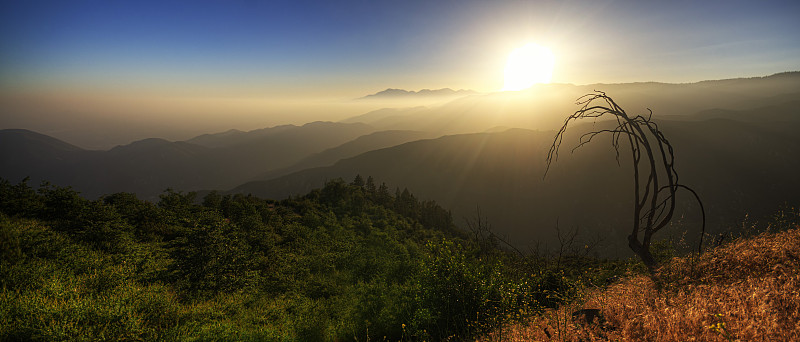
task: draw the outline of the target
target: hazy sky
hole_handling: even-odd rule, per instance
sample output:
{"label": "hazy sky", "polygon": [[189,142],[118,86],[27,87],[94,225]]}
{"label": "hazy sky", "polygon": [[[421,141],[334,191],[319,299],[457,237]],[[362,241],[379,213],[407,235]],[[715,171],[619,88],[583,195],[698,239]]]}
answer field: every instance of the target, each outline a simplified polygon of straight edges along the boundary
{"label": "hazy sky", "polygon": [[[64,121],[72,115],[122,118],[136,113],[149,118],[175,114],[181,121],[193,115],[213,115],[220,112],[261,118],[264,124],[279,121],[304,121],[306,115],[288,119],[294,104],[312,97],[321,102],[302,104],[322,110],[330,100],[355,98],[390,87],[414,90],[425,88],[466,88],[489,92],[503,88],[503,67],[510,50],[532,41],[551,48],[556,57],[553,82],[582,84],[645,81],[678,82],[766,75],[800,68],[800,1],[465,1],[372,0],[368,1],[35,1],[3,1],[0,5],[0,86],[4,114],[40,122],[51,112],[60,112]],[[15,124],[9,119],[0,121],[1,129]]]}

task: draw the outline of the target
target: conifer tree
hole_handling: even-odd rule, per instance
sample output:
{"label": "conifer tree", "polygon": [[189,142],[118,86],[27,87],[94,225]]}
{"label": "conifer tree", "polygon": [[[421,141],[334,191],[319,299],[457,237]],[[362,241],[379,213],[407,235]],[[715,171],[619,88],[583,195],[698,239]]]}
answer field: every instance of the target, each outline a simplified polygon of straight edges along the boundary
{"label": "conifer tree", "polygon": [[363,179],[360,174],[357,174],[354,179],[352,183],[352,185],[354,185],[360,187],[364,187],[365,184]]}

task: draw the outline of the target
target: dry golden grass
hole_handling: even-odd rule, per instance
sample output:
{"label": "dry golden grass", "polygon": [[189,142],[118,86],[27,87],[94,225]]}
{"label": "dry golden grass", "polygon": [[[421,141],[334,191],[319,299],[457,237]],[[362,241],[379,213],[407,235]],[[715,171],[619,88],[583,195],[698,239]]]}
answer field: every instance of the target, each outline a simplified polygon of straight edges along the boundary
{"label": "dry golden grass", "polygon": [[[633,276],[606,289],[587,292],[582,303],[565,306],[534,318],[528,323],[507,327],[487,337],[483,341],[687,341],[800,341],[800,226],[787,231],[771,234],[764,233],[753,238],[738,240],[709,252],[694,261],[689,258],[677,258],[661,269],[659,275],[664,286],[659,290],[648,276],[641,275]],[[605,320],[602,324],[580,325],[573,320],[571,313],[582,308],[598,308]]]}

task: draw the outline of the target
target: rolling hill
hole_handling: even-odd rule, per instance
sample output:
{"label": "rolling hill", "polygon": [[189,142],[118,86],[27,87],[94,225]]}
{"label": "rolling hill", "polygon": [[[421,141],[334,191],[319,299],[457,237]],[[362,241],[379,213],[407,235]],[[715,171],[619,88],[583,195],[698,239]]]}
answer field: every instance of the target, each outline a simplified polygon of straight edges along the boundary
{"label": "rolling hill", "polygon": [[259,179],[269,179],[305,169],[332,165],[339,160],[352,157],[368,151],[380,149],[397,145],[408,142],[431,137],[429,133],[415,131],[387,130],[364,135],[338,146],[313,154],[294,164],[286,168],[276,169],[271,170],[259,177]]}
{"label": "rolling hill", "polygon": [[[553,245],[557,226],[561,229],[580,229],[587,239],[600,234],[615,242],[623,241],[627,230],[632,197],[629,165],[623,154],[618,167],[612,149],[604,138],[570,153],[564,152],[544,179],[545,158],[555,132],[512,129],[504,132],[456,135],[412,142],[342,160],[332,166],[310,169],[265,181],[251,182],[231,190],[237,193],[251,193],[260,197],[281,198],[304,193],[334,178],[352,179],[357,174],[368,175],[393,187],[407,188],[424,199],[433,199],[452,211],[456,220],[473,217],[477,207],[497,231],[519,246],[527,246],[536,241]],[[662,120],[659,126],[675,147],[677,169],[683,183],[696,189],[705,202],[710,232],[714,233],[749,214],[753,217],[768,215],[782,204],[800,202],[800,181],[795,174],[800,164],[800,138],[790,133],[800,129],[799,123],[754,124],[722,119],[692,122]],[[675,231],[699,228],[697,208],[689,204],[680,214],[684,216]],[[586,124],[574,128],[565,139],[564,151],[571,149],[580,133],[605,126]]]}
{"label": "rolling hill", "polygon": [[250,132],[228,132],[217,135],[209,135],[183,142],[174,142],[153,138],[141,140],[105,151],[95,151],[85,150],[48,136],[26,130],[1,130],[0,137],[4,147],[0,151],[0,176],[16,182],[27,176],[35,183],[46,180],[58,185],[71,186],[89,198],[116,192],[132,192],[144,198],[154,198],[168,188],[184,191],[229,188],[250,180],[268,170],[288,167],[304,158],[333,146],[342,144],[374,131],[370,126],[359,123],[350,124],[323,122],[315,122],[300,126],[285,126]]}

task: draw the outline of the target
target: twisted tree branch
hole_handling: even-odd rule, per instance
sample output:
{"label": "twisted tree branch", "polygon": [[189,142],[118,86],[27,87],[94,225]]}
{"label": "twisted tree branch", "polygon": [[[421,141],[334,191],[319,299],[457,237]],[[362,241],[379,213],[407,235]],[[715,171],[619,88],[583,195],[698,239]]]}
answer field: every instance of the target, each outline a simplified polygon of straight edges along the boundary
{"label": "twisted tree branch", "polygon": [[[702,251],[702,243],[705,230],[705,210],[699,195],[691,188],[678,182],[678,174],[674,167],[674,149],[652,118],[653,112],[648,108],[647,116],[639,115],[631,117],[610,97],[600,90],[577,98],[576,104],[582,106],[576,112],[568,116],[556,135],[547,155],[546,176],[552,162],[558,160],[558,152],[567,128],[572,121],[589,118],[594,119],[610,116],[618,122],[616,128],[598,130],[583,134],[579,139],[579,144],[572,151],[591,142],[596,136],[607,133],[611,135],[611,144],[615,151],[618,165],[622,138],[626,137],[631,151],[633,172],[634,194],[633,226],[628,237],[629,245],[653,274],[658,266],[650,251],[651,237],[672,220],[676,207],[676,194],[678,189],[685,189],[692,193],[700,206],[703,222],[699,249],[698,253]],[[646,174],[646,181],[643,185],[640,178]],[[642,152],[647,159],[642,160]],[[667,179],[662,179],[661,174]]]}

